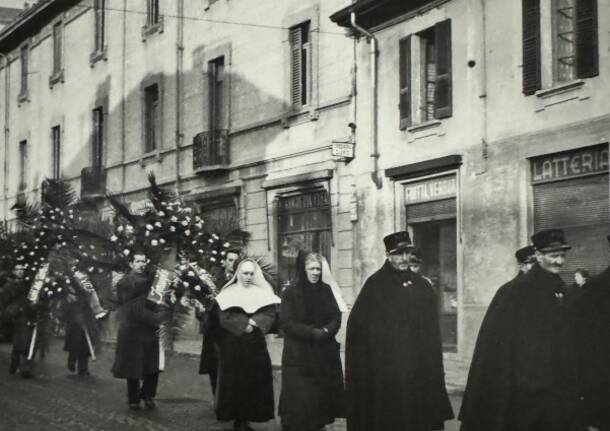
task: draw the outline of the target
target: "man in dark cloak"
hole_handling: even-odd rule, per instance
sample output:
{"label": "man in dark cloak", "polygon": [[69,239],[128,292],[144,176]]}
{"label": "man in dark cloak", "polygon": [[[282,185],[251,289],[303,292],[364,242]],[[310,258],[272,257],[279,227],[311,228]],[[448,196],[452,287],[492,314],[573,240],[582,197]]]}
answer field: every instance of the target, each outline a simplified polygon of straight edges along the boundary
{"label": "man in dark cloak", "polygon": [[413,247],[408,232],[402,231],[384,237],[387,260],[381,269],[367,279],[351,311],[347,325],[346,354],[347,431],[375,431],[398,430],[423,431],[444,429],[444,421],[454,417],[445,386],[437,302],[431,286],[420,276],[409,271],[409,261]]}
{"label": "man in dark cloak", "polygon": [[586,284],[587,288],[574,298],[575,333],[576,349],[578,353],[578,365],[580,386],[583,397],[583,424],[604,431],[610,431],[610,265],[602,272],[589,280]]}
{"label": "man in dark cloak", "polygon": [[133,410],[140,410],[140,400],[148,410],[155,408],[154,398],[157,392],[158,378],[160,371],[160,349],[158,332],[160,320],[160,314],[156,311],[152,302],[147,300],[153,279],[152,274],[146,270],[147,258],[145,252],[134,252],[131,263],[132,270],[117,283],[117,296],[120,304],[119,315],[120,326],[118,331],[115,358],[112,370],[114,377],[127,379],[127,391],[129,408]]}
{"label": "man in dark cloak", "polygon": [[462,422],[461,431],[567,431],[575,428],[578,399],[575,383],[575,371],[574,350],[570,342],[570,316],[565,299],[565,285],[559,275],[569,248],[565,241],[563,231],[555,228],[536,232],[532,237],[537,262],[526,274],[520,275],[499,289],[488,310],[480,330],[459,417]]}

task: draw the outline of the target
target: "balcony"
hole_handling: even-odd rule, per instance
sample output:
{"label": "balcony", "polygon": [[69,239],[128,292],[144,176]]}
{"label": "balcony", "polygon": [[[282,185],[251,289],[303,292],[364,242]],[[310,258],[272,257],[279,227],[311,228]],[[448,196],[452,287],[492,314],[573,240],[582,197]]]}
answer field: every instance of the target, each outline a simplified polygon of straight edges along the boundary
{"label": "balcony", "polygon": [[96,167],[90,166],[82,169],[81,174],[81,200],[92,200],[104,198],[106,190],[106,173],[103,167]]}
{"label": "balcony", "polygon": [[202,132],[196,135],[193,139],[193,169],[196,173],[221,172],[228,170],[230,162],[229,157],[230,150],[229,143],[229,134],[227,129],[217,129],[217,130]]}

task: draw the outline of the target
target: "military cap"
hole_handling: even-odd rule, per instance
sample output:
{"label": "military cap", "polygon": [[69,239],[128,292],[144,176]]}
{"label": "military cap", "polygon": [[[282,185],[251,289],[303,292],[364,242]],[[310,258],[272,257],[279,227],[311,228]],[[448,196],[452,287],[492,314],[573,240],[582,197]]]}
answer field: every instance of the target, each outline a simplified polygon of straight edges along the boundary
{"label": "military cap", "polygon": [[518,262],[518,263],[522,264],[531,263],[535,262],[535,248],[530,245],[523,247],[516,251],[515,256]]}
{"label": "military cap", "polygon": [[403,250],[412,249],[413,247],[408,231],[400,231],[388,235],[383,238],[383,242],[384,242],[387,253],[391,253]]}
{"label": "military cap", "polygon": [[566,242],[563,230],[559,229],[546,229],[535,233],[531,238],[533,245],[537,251],[544,252],[550,252],[554,251],[567,250],[572,248]]}

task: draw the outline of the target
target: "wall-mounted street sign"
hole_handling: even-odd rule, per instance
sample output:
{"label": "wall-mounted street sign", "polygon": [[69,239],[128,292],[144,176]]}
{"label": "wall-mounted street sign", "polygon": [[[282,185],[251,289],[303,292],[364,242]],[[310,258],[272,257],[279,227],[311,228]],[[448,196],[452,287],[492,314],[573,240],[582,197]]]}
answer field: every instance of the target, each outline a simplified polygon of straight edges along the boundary
{"label": "wall-mounted street sign", "polygon": [[349,159],[354,159],[354,143],[347,141],[332,141],[332,145],[331,152],[332,156],[344,158]]}

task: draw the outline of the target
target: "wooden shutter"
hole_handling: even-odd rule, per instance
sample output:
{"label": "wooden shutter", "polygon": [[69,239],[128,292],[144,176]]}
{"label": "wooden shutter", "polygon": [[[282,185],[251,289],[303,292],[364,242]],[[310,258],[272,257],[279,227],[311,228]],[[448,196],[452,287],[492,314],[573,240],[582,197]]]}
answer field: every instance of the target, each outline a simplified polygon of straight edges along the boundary
{"label": "wooden shutter", "polygon": [[598,32],[597,9],[597,0],[576,0],[576,48],[577,78],[587,78],[599,75],[598,60]]}
{"label": "wooden shutter", "polygon": [[412,124],[411,95],[411,40],[411,36],[407,36],[399,41],[399,97],[400,129],[404,129],[408,127]]}
{"label": "wooden shutter", "polygon": [[522,0],[522,43],[523,65],[522,69],[523,85],[523,93],[526,95],[531,95],[541,88],[540,42],[540,0]]}
{"label": "wooden shutter", "polygon": [[301,96],[302,82],[303,78],[302,73],[302,31],[300,27],[295,27],[290,29],[289,39],[291,54],[291,83],[290,81],[291,89],[291,100],[292,106],[297,108],[301,107],[303,102]]}
{"label": "wooden shutter", "polygon": [[451,38],[451,20],[445,20],[435,25],[436,61],[436,82],[434,98],[435,102],[435,118],[440,119],[450,117],[452,113],[452,63],[451,59],[452,55]]}

